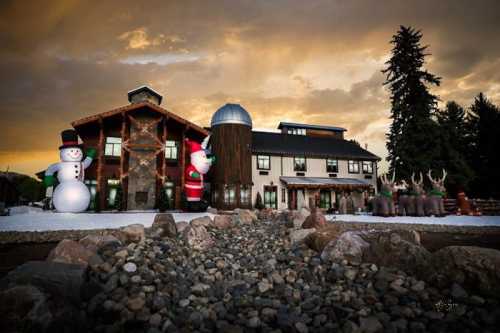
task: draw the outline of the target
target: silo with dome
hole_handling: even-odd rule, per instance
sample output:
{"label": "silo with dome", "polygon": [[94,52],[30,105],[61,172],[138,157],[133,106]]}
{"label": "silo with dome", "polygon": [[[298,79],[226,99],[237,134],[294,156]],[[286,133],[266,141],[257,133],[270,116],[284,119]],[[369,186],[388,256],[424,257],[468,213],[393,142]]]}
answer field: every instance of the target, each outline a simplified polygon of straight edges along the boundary
{"label": "silo with dome", "polygon": [[238,104],[226,104],[217,110],[212,117],[211,124],[211,149],[217,160],[213,168],[211,188],[212,196],[212,206],[221,209],[248,208],[252,208],[252,186],[251,157],[252,121],[248,112]]}

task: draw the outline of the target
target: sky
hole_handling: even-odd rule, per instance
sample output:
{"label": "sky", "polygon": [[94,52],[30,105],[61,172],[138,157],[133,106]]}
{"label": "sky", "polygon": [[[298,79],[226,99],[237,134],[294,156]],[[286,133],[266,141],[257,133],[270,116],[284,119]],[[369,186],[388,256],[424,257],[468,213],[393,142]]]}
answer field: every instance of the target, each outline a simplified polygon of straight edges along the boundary
{"label": "sky", "polygon": [[[61,131],[71,127],[71,121],[128,104],[126,93],[145,83],[163,95],[163,107],[201,126],[208,126],[213,112],[226,103],[240,103],[251,115],[256,128],[276,128],[280,120],[347,127],[346,137],[357,141],[382,158],[386,157],[385,138],[390,122],[389,95],[383,84],[385,78],[381,71],[390,55],[392,37],[401,25],[409,25],[423,31],[423,44],[429,45],[426,69],[442,78],[442,85],[431,90],[441,98],[440,106],[452,99],[468,107],[479,92],[484,92],[491,101],[500,105],[500,2],[496,1],[289,1],[128,1],[84,1],[72,0],[18,1],[2,0],[0,6],[0,169],[32,174],[57,161]],[[383,161],[381,171],[388,166]]]}

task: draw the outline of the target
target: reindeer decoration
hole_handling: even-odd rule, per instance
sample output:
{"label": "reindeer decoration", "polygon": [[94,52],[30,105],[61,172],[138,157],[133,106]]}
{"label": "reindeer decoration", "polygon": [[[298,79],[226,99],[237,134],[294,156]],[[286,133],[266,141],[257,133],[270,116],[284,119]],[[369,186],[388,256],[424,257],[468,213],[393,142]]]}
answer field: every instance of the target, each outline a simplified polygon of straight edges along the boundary
{"label": "reindeer decoration", "polygon": [[415,199],[411,192],[411,189],[409,184],[404,180],[401,181],[401,182],[404,188],[404,192],[399,195],[398,202],[398,214],[401,216],[411,216],[415,214]]}
{"label": "reindeer decoration", "polygon": [[445,216],[445,213],[443,199],[445,192],[444,182],[447,174],[444,168],[442,171],[443,176],[439,179],[432,178],[432,173],[430,169],[427,175],[431,183],[432,188],[428,195],[427,200],[426,198],[425,205],[426,215],[441,216],[439,217]]}
{"label": "reindeer decoration", "polygon": [[377,196],[373,200],[373,216],[383,216],[385,217],[390,216],[395,216],[395,207],[393,199],[394,186],[395,178],[395,174],[394,172],[392,178],[389,182],[386,175],[382,175],[381,178],[382,185],[381,190]]}

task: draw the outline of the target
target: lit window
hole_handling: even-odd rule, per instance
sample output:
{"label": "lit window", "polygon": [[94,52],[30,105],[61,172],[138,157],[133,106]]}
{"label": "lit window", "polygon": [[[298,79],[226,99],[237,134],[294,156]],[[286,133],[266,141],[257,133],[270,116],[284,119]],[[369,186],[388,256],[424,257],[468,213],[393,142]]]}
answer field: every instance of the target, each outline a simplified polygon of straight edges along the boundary
{"label": "lit window", "polygon": [[306,171],[306,161],[305,157],[294,157],[294,171]]}
{"label": "lit window", "polygon": [[359,173],[359,163],[358,161],[350,160],[348,162],[348,172],[351,173]]}
{"label": "lit window", "polygon": [[266,208],[272,208],[277,209],[277,199],[276,186],[264,186],[264,204]]}
{"label": "lit window", "polygon": [[368,174],[372,174],[373,172],[373,163],[370,161],[363,161],[362,164],[362,169],[363,173]]}
{"label": "lit window", "polygon": [[335,159],[327,159],[326,162],[326,166],[327,172],[332,173],[337,173],[338,171],[338,161]]}
{"label": "lit window", "polygon": [[165,158],[168,159],[173,160],[177,160],[178,158],[178,143],[177,141],[167,140],[165,144]]}
{"label": "lit window", "polygon": [[106,137],[105,151],[105,155],[108,156],[113,156],[120,157],[121,155],[121,149],[122,139],[118,137]]}
{"label": "lit window", "polygon": [[287,130],[288,134],[297,135],[306,135],[306,129],[302,128],[291,128]]}
{"label": "lit window", "polygon": [[258,155],[257,158],[257,169],[268,170],[270,170],[270,156],[262,155]]}
{"label": "lit window", "polygon": [[240,203],[243,205],[250,205],[250,203],[251,191],[249,186],[242,185],[240,191]]}
{"label": "lit window", "polygon": [[233,185],[225,185],[224,190],[224,203],[227,205],[234,205],[235,203],[235,186]]}

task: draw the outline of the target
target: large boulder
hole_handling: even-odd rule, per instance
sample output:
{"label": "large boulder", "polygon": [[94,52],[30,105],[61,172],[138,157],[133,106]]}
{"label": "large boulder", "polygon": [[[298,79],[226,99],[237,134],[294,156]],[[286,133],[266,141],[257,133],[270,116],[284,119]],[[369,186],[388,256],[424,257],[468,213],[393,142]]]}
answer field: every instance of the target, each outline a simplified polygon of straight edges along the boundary
{"label": "large boulder", "polygon": [[264,208],[259,211],[258,212],[258,217],[259,219],[264,221],[271,220],[273,215],[273,209],[269,208]]}
{"label": "large boulder", "polygon": [[457,283],[462,286],[471,290],[476,290],[484,295],[500,297],[500,250],[470,246],[450,246],[441,249],[435,252],[432,257],[432,264],[433,268],[429,275],[430,280],[435,281],[438,286],[447,286],[453,283]]}
{"label": "large boulder", "polygon": [[171,213],[159,213],[156,214],[152,225],[152,229],[157,232],[160,237],[172,237],[170,238],[176,237],[178,232],[175,220]]}
{"label": "large boulder", "polygon": [[82,299],[88,299],[97,291],[94,284],[87,279],[86,267],[80,265],[46,261],[29,261],[9,272],[7,276],[0,281],[0,285],[2,288],[10,288],[19,285],[32,285],[38,288],[44,292],[61,299],[65,299],[75,304],[79,304]]}
{"label": "large boulder", "polygon": [[309,229],[299,229],[291,231],[290,236],[290,240],[292,244],[296,244],[304,242],[305,239],[311,234],[316,232],[316,230],[315,228],[311,228]]}
{"label": "large boulder", "polygon": [[339,225],[335,224],[330,224],[325,227],[320,229],[313,229],[317,231],[308,236],[305,241],[308,247],[316,251],[321,253],[328,243],[333,240],[338,238],[343,232],[343,229]]}
{"label": "large boulder", "polygon": [[88,249],[78,242],[69,239],[65,239],[60,241],[56,247],[50,252],[47,258],[48,261],[65,263],[72,264],[76,264],[86,266],[90,264],[98,264],[102,263],[102,259],[100,260],[96,253]]}
{"label": "large boulder", "polygon": [[182,234],[182,238],[187,245],[194,249],[200,250],[204,250],[210,247],[215,243],[211,235],[204,226],[194,226],[190,225],[183,230]]}
{"label": "large boulder", "polygon": [[136,243],[143,241],[145,238],[144,226],[141,224],[131,224],[121,229],[121,233],[124,240],[127,243],[133,242]]}
{"label": "large boulder", "polygon": [[253,211],[246,209],[237,209],[235,210],[236,216],[235,214],[234,219],[236,224],[245,225],[250,225],[258,221],[258,217],[257,216]]}
{"label": "large boulder", "polygon": [[180,233],[182,233],[185,228],[189,226],[189,223],[185,221],[180,221],[176,223],[177,232]]}
{"label": "large boulder", "polygon": [[326,226],[327,224],[326,218],[324,216],[317,208],[313,208],[313,209],[310,215],[306,217],[305,221],[302,224],[302,228],[306,229],[311,228],[317,228],[315,229],[321,228]]}
{"label": "large boulder", "polygon": [[222,230],[231,228],[233,224],[232,223],[232,219],[230,215],[215,215],[214,218],[212,225],[215,228]]}
{"label": "large boulder", "polygon": [[111,249],[115,249],[121,246],[122,244],[119,239],[112,235],[88,235],[81,239],[80,239],[79,243],[89,250],[93,252],[99,253],[104,250]]}
{"label": "large boulder", "polygon": [[348,231],[343,233],[337,238],[330,241],[324,248],[321,254],[321,259],[324,261],[337,261],[344,260],[352,261],[361,262],[363,257],[363,251],[371,245],[366,241],[362,237],[363,232],[352,231]]}
{"label": "large boulder", "polygon": [[0,322],[0,331],[5,332],[19,332],[24,331],[39,332],[43,332],[47,331],[53,319],[53,316],[49,308],[48,297],[37,288],[30,285],[15,286],[0,292],[0,311],[2,319]]}
{"label": "large boulder", "polygon": [[208,216],[203,216],[194,219],[190,221],[190,225],[196,227],[201,226],[205,227],[205,228],[210,226],[212,223],[212,219]]}

